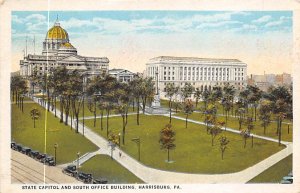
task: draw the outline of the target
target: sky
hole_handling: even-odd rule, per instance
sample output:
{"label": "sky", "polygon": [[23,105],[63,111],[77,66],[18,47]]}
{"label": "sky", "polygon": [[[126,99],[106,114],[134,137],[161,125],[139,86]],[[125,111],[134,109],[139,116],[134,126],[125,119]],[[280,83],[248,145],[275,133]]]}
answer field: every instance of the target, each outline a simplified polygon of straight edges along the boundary
{"label": "sky", "polygon": [[34,54],[33,40],[35,39],[35,53],[41,55],[43,42],[47,32],[54,24],[57,18],[61,26],[68,32],[70,41],[77,49],[78,54],[83,56],[108,57],[110,61],[110,68],[125,68],[134,72],[144,72],[148,59],[159,56],[171,56],[213,58],[234,58],[240,60],[248,65],[248,74],[279,73],[292,73],[292,52],[293,34],[292,20],[293,16],[291,11],[242,11],[238,12],[220,11],[151,11],[144,10],[140,11],[54,11],[48,12],[16,11],[12,12],[11,28],[12,36],[12,71],[19,70],[19,60],[23,58],[23,53],[27,36],[28,53]]}

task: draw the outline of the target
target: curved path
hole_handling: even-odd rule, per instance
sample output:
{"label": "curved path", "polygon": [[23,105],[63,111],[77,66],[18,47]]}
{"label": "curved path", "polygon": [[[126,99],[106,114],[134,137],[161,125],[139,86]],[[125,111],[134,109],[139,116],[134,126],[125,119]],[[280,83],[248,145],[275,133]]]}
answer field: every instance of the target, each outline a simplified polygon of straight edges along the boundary
{"label": "curved path", "polygon": [[[245,183],[247,182],[267,169],[289,155],[293,153],[292,143],[286,142],[281,142],[286,145],[286,148],[276,153],[255,165],[248,168],[239,172],[226,174],[193,174],[176,172],[164,171],[157,169],[151,168],[142,164],[118,148],[114,149],[114,159],[145,182],[148,183]],[[85,137],[99,147],[102,154],[110,155],[111,151],[110,146],[108,146],[107,140],[94,132],[89,128],[85,126],[84,129],[84,133]],[[259,136],[254,136],[256,137],[271,141],[278,141],[271,138]],[[83,125],[79,122],[79,132],[82,133],[83,129]],[[187,121],[192,122],[198,124],[204,124],[203,122],[199,122],[192,120]],[[238,132],[233,129],[227,128],[227,131]],[[172,118],[181,119],[186,119],[176,116]],[[57,115],[60,116],[60,111],[57,109]],[[122,153],[122,157],[117,156],[120,152]],[[71,121],[69,120],[68,124],[71,125]]]}

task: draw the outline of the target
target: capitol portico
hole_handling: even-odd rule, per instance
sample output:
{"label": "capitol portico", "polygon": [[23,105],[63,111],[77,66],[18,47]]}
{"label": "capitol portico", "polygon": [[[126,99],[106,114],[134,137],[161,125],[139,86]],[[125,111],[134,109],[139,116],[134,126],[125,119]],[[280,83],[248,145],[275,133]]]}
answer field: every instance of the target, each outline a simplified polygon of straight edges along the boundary
{"label": "capitol portico", "polygon": [[182,87],[187,83],[189,83],[196,88],[200,88],[201,91],[206,90],[206,89],[211,90],[213,86],[223,86],[227,83],[233,85],[238,89],[240,89],[246,85],[247,69],[247,65],[239,60],[235,59],[223,59],[207,58],[185,57],[161,56],[150,59],[146,66],[146,76],[151,77],[156,81],[156,77],[158,78],[158,82],[160,93],[160,97],[166,98],[165,87],[168,83],[173,83],[177,86]]}
{"label": "capitol portico", "polygon": [[25,55],[23,60],[20,60],[20,75],[26,77],[30,77],[35,69],[37,71],[37,75],[41,75],[45,74],[49,72],[54,68],[64,66],[69,70],[75,70],[75,69],[80,71],[88,76],[98,75],[104,72],[108,73],[109,61],[107,57],[90,57],[82,56],[77,54],[77,49],[71,44],[69,40],[69,36],[66,30],[61,27],[59,22],[57,20],[51,29],[49,29],[44,40],[42,54],[37,55],[35,54],[31,54]]}

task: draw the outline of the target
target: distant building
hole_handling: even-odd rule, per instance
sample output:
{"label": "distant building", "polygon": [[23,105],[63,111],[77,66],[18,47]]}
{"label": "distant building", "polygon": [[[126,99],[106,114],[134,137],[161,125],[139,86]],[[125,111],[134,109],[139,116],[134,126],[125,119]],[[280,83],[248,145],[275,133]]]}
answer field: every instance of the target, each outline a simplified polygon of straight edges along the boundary
{"label": "distant building", "polygon": [[127,83],[133,80],[133,79],[135,75],[135,74],[129,71],[130,70],[120,69],[113,69],[109,70],[109,75],[113,76],[114,77],[119,81],[121,82],[125,82]]}
{"label": "distant building", "polygon": [[63,66],[70,70],[77,70],[81,71],[87,75],[96,75],[101,74],[104,72],[108,73],[109,61],[107,57],[91,57],[81,56],[77,54],[77,49],[70,43],[69,38],[67,31],[63,29],[58,21],[56,21],[53,27],[49,29],[46,35],[45,39],[43,43],[43,49],[42,54],[37,55],[33,54],[29,54],[25,56],[23,60],[20,60],[20,75],[26,77],[32,76],[33,70],[37,71],[38,75],[42,75],[49,72],[54,68],[58,67]]}
{"label": "distant building", "polygon": [[235,59],[221,59],[207,58],[185,57],[161,56],[150,59],[146,66],[145,76],[152,77],[155,82],[158,77],[158,83],[161,97],[165,97],[165,86],[169,83],[173,83],[177,86],[183,87],[187,83],[191,83],[194,87],[198,87],[202,90],[211,90],[213,86],[223,86],[227,83],[234,85],[238,90],[246,86],[247,65],[239,60]]}
{"label": "distant building", "polygon": [[267,91],[270,86],[288,86],[292,84],[292,78],[290,74],[284,73],[282,74],[276,74],[278,75],[273,74],[255,75],[250,75],[250,76],[247,81],[247,84],[255,86],[254,85],[258,86],[261,90],[266,91]]}

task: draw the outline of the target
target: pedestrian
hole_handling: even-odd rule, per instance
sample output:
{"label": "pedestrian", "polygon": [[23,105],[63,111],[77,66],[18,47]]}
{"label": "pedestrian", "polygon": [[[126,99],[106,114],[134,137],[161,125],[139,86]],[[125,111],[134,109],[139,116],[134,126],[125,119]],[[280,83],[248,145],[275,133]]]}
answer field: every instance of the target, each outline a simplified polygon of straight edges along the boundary
{"label": "pedestrian", "polygon": [[119,156],[121,159],[122,154],[123,153],[119,152]]}

